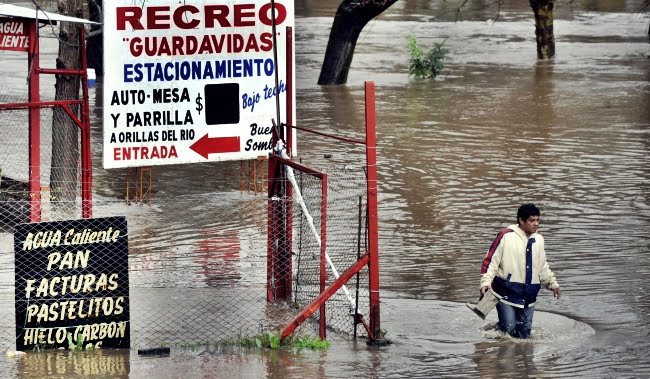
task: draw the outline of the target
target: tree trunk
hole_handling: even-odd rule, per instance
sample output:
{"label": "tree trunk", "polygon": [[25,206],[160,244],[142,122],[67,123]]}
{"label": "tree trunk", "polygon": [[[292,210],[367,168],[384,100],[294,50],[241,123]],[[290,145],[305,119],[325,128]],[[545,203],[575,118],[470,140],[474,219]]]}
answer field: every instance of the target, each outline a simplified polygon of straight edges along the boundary
{"label": "tree trunk", "polygon": [[[79,156],[78,127],[61,107],[54,107],[52,125],[52,157],[50,186],[53,203],[58,203],[57,211],[73,211],[78,191],[77,169],[79,162]],[[63,22],[60,27],[59,40],[59,53],[55,66],[60,69],[80,69],[79,36],[79,25]],[[80,76],[57,75],[55,87],[55,100],[70,100],[79,98],[80,82]],[[82,0],[58,0],[58,13],[74,17],[82,17]],[[79,115],[79,106],[74,106],[72,111]]]}
{"label": "tree trunk", "polygon": [[530,0],[530,4],[533,10],[535,17],[535,29],[537,48],[537,52],[538,58],[543,60],[552,58],[555,54],[555,45],[553,27],[553,0]]}
{"label": "tree trunk", "polygon": [[318,81],[319,85],[342,84],[346,83],[348,73],[352,60],[357,40],[362,30],[368,22],[388,8],[398,0],[343,0],[339,6],[332,26],[321,72]]}
{"label": "tree trunk", "polygon": [[[87,59],[88,67],[94,69],[97,76],[103,76],[103,37],[101,32],[101,25],[92,25],[90,29],[90,35],[87,39]],[[92,21],[102,23],[102,0],[88,0],[89,20]]]}

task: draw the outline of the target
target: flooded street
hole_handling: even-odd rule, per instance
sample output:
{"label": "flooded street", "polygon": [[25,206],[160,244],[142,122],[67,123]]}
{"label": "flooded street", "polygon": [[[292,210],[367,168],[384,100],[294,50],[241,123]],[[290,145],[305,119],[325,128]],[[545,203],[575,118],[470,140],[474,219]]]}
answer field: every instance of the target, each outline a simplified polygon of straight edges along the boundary
{"label": "flooded street", "polygon": [[[650,288],[644,283],[650,272],[650,112],[650,65],[646,15],[577,12],[555,22],[557,54],[553,62],[536,62],[532,22],[518,13],[503,14],[500,22],[470,21],[454,23],[401,20],[398,14],[367,26],[369,32],[361,36],[346,88],[300,88],[299,122],[344,131],[363,121],[363,114],[349,103],[362,104],[362,80],[376,80],[377,88],[381,175],[380,200],[382,271],[383,306],[383,323],[397,343],[379,354],[378,376],[509,376],[576,377],[646,376],[650,371],[648,336],[650,332]],[[528,200],[542,208],[541,233],[545,235],[549,260],[560,281],[564,295],[558,302],[545,290],[537,307],[533,344],[493,341],[478,330],[484,324],[459,308],[458,302],[472,300],[476,293],[481,259],[499,229],[515,221],[516,205]],[[412,32],[424,46],[444,40],[451,53],[443,76],[435,81],[405,81],[406,61],[405,36]],[[306,57],[308,83],[316,81],[321,50],[309,43],[300,46],[310,52]],[[538,310],[568,317],[544,325],[550,316]],[[314,37],[327,34],[328,20],[321,30],[310,30]],[[325,109],[332,117],[323,119],[319,111]]]}
{"label": "flooded street", "polygon": [[[170,357],[147,358],[121,351],[33,353],[17,357],[0,356],[0,376],[21,378],[99,375],[106,377],[320,377],[650,377],[650,79],[650,44],[648,40],[649,13],[636,13],[643,1],[588,1],[556,5],[556,57],[550,62],[537,62],[532,12],[526,2],[506,1],[499,14],[484,1],[471,1],[460,22],[454,22],[454,12],[427,1],[399,1],[377,20],[369,22],[359,39],[346,86],[316,86],[337,1],[296,1],[297,125],[358,138],[364,129],[363,81],[374,80],[377,90],[379,201],[382,326],[393,345],[377,349],[331,334],[332,347],[324,351],[298,350],[260,351],[255,349],[173,350]],[[123,171],[101,169],[101,84],[92,91],[95,211],[97,215],[126,212],[139,237],[130,241],[130,274],[139,291],[154,293],[174,284],[194,289],[174,294],[177,298],[206,296],[202,289],[222,286],[224,282],[243,281],[248,289],[265,283],[265,208],[254,206],[256,195],[239,192],[239,162],[155,167],[156,189],[152,206],[127,207],[121,199]],[[483,322],[465,307],[465,302],[477,300],[481,262],[496,233],[515,221],[517,206],[525,201],[540,206],[547,256],[563,290],[560,301],[543,289],[537,301],[532,340],[518,342],[487,329],[497,320],[493,313]],[[442,40],[450,51],[442,76],[433,81],[409,78],[406,36],[413,33],[424,50]],[[344,155],[348,147],[298,133],[299,158]],[[211,257],[200,253],[207,229],[219,235],[207,243],[226,244],[218,268],[206,263]],[[168,193],[185,193],[193,205],[161,220]],[[7,268],[13,261],[10,233],[0,233],[0,263]],[[2,301],[14,298],[6,285],[13,281],[13,272],[0,271]],[[168,266],[185,268],[166,276]],[[154,302],[160,312],[172,304]],[[20,70],[4,67],[3,76]]]}

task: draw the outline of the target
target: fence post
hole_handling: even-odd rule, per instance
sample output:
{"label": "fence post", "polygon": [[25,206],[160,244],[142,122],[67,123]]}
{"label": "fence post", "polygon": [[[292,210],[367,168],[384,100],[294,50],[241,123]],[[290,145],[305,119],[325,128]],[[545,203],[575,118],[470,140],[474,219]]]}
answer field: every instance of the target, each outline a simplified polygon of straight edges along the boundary
{"label": "fence post", "polygon": [[[327,210],[328,192],[327,187],[328,185],[327,174],[322,176],[321,185],[321,225],[320,264],[319,268],[320,274],[320,294],[324,293],[326,288],[327,274],[326,268],[327,228]],[[319,308],[320,319],[319,326],[319,336],[322,340],[326,338],[326,307],[324,301]]]}
{"label": "fence post", "polygon": [[[293,27],[287,27],[286,30],[286,102],[286,117],[287,121],[286,123],[287,137],[286,146],[288,158],[292,159],[293,155],[293,128],[294,124],[293,115],[293,59]],[[279,96],[279,90],[277,96]]]}
{"label": "fence post", "polygon": [[[284,209],[285,213],[286,226],[284,240],[281,265],[283,270],[282,276],[282,280],[285,287],[284,299],[290,302],[292,295],[292,277],[293,273],[292,260],[292,253],[293,249],[292,242],[292,232],[293,214],[292,210],[293,190],[286,177],[286,173],[283,169],[283,181],[285,184],[286,200]],[[292,49],[293,43],[293,31],[291,27],[286,27],[286,79],[287,83],[286,104],[286,141],[286,148],[287,156],[292,160],[293,120],[293,106],[292,99],[293,83],[292,79],[293,71]],[[277,87],[277,97],[280,98],[280,89]]]}
{"label": "fence post", "polygon": [[36,103],[40,102],[39,57],[38,25],[35,19],[28,22],[29,28],[29,57],[28,61],[29,69],[28,75],[29,83],[29,167],[30,209],[30,222],[41,222],[40,177],[40,106]]}
{"label": "fence post", "polygon": [[365,109],[366,131],[367,187],[368,224],[369,286],[369,303],[370,308],[369,321],[369,326],[374,338],[381,339],[380,316],[379,279],[378,234],[378,222],[377,177],[376,142],[375,88],[374,82],[370,81],[365,81]]}

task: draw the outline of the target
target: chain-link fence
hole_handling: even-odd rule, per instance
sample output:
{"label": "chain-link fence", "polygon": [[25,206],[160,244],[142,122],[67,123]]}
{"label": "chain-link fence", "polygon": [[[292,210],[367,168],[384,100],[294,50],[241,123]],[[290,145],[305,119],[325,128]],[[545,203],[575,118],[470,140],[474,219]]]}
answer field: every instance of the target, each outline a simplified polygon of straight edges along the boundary
{"label": "chain-link fence", "polygon": [[[96,182],[104,188],[97,188],[94,199],[92,226],[75,226],[76,220],[14,226],[3,225],[0,237],[2,268],[0,272],[0,343],[4,348],[13,347],[17,337],[23,337],[23,343],[37,341],[40,347],[69,343],[61,328],[71,331],[74,344],[83,336],[84,346],[98,341],[102,333],[120,333],[120,337],[130,336],[130,347],[194,344],[215,344],[252,337],[263,331],[277,332],[320,293],[321,254],[319,245],[299,204],[278,199],[268,199],[261,194],[240,193],[233,182],[229,188],[214,189],[219,181],[236,173],[236,164],[229,167],[205,167],[195,173],[199,177],[167,180],[164,173],[153,172],[154,196],[149,204],[132,202],[128,206],[124,198],[127,172],[119,172]],[[359,235],[362,241],[361,254],[365,249],[365,209],[359,222],[359,187],[346,195],[343,189],[351,184],[350,179],[330,183],[326,242],[333,266],[326,265],[326,286],[335,279],[332,266],[342,273],[359,254]],[[267,302],[267,238],[274,224],[268,224],[269,205],[281,204],[290,205],[292,224],[292,243],[289,302],[275,304]],[[360,314],[367,314],[367,270],[361,270],[358,288],[355,280],[346,285],[349,295],[340,289],[326,304],[327,330],[353,334],[353,303]],[[321,182],[310,175],[295,171],[302,195],[318,233],[321,227]],[[44,247],[26,251],[25,232],[16,232],[26,225],[34,225],[62,235],[40,238],[57,240]],[[118,240],[128,238],[128,256],[120,258],[121,251],[113,246],[117,241],[104,241],[104,235],[118,229],[112,224],[115,216],[125,216],[127,231],[120,233]],[[27,339],[16,327],[16,313],[23,322],[23,329],[42,331],[42,341],[32,335]],[[319,314],[315,314],[314,321],[298,332],[317,334]],[[210,177],[210,168],[223,174]],[[102,195],[112,188],[115,192],[113,196]],[[18,241],[12,252],[12,237]],[[20,264],[21,256],[29,256]],[[117,328],[126,325],[127,331]]]}
{"label": "chain-link fence", "polygon": [[[364,159],[362,154],[355,159],[349,156],[338,162],[342,158],[322,157],[322,162],[312,159],[312,164],[321,165],[322,171],[276,158],[271,160],[271,164],[278,161],[275,182],[271,182],[272,189],[269,253],[272,257],[268,285],[272,299],[289,299],[299,310],[311,306],[318,307],[306,323],[319,326],[319,334],[324,335],[329,330],[351,336],[357,333],[354,315],[368,315],[368,269],[355,271],[353,277],[320,303],[317,299],[367,251],[366,182]],[[279,197],[277,193],[284,193],[285,197]],[[359,334],[365,334],[362,328]],[[356,153],[363,153],[362,148]]]}
{"label": "chain-link fence", "polygon": [[[0,221],[10,225],[30,221],[30,200],[36,196],[40,199],[37,211],[43,221],[63,219],[80,215],[81,199],[78,195],[81,191],[80,134],[77,125],[70,124],[71,120],[67,114],[55,108],[40,108],[40,148],[35,147],[40,164],[30,167],[29,156],[30,147],[28,114],[29,110],[25,109],[0,111],[0,129],[2,133],[0,140],[0,205]],[[53,148],[52,124],[61,126],[58,131],[73,142],[65,142],[64,154],[61,149]],[[39,178],[39,188],[35,191],[30,191],[29,184],[30,174]]]}
{"label": "chain-link fence", "polygon": [[[39,335],[40,329],[31,327],[32,321],[44,326],[64,313],[64,309],[48,309],[49,294],[58,294],[53,298],[58,299],[61,292],[71,297],[71,288],[75,290],[70,302],[76,302],[76,295],[82,288],[83,278],[91,278],[83,273],[78,276],[46,274],[39,273],[42,257],[36,258],[40,254],[56,255],[61,253],[36,246],[47,245],[52,241],[58,247],[62,243],[56,234],[40,233],[26,233],[33,240],[22,245],[26,254],[13,254],[11,233],[18,234],[22,224],[32,221],[66,220],[79,218],[81,213],[81,137],[80,128],[81,102],[77,100],[53,103],[54,87],[47,86],[40,92],[41,104],[28,106],[28,85],[22,86],[5,86],[0,99],[0,104],[7,107],[0,110],[0,212],[0,240],[2,260],[0,274],[1,318],[8,323],[2,325],[2,331],[11,336],[10,329],[15,329],[21,335],[29,335],[27,342],[43,340],[43,335]],[[2,345],[17,343],[20,347],[26,341],[16,338],[2,338]],[[24,278],[21,288],[14,286],[17,276]],[[53,83],[53,79],[44,79],[42,84]],[[67,338],[66,333],[60,332],[58,338]],[[88,282],[85,289],[89,291],[93,283]],[[98,284],[106,286],[106,277]],[[37,318],[37,305],[44,305],[38,312]],[[32,290],[39,290],[35,298]],[[30,287],[24,287],[28,282]]]}
{"label": "chain-link fence", "polygon": [[[323,171],[327,171],[327,198],[323,197],[322,179],[298,170],[293,171],[307,213],[298,202],[295,192],[283,199],[240,191],[232,178],[237,178],[238,162],[202,165],[198,167],[158,168],[152,174],[153,198],[148,202],[125,202],[128,170],[96,171],[92,226],[74,227],[75,221],[56,218],[59,222],[27,225],[48,225],[49,230],[61,233],[60,240],[33,254],[20,267],[18,258],[27,252],[16,233],[18,226],[4,223],[0,235],[0,310],[0,344],[5,348],[13,346],[21,331],[16,329],[16,314],[30,322],[24,329],[43,330],[39,348],[64,340],[63,328],[71,332],[74,344],[83,337],[85,347],[106,335],[130,336],[130,347],[147,347],[163,345],[214,344],[249,338],[263,331],[276,333],[317,296],[336,279],[333,269],[340,275],[366,251],[365,173],[362,165],[352,166],[353,159],[337,162],[335,158],[323,158]],[[355,327],[353,314],[368,315],[368,269],[363,269],[332,296],[325,306],[327,330],[352,335]],[[268,283],[268,238],[276,227],[291,239],[287,302],[267,303],[268,291],[276,291],[275,283]],[[120,234],[118,240],[128,238],[128,259],[119,258],[112,242],[90,242],[92,234],[117,230],[112,224],[115,216],[125,216],[127,231]],[[271,208],[279,206],[290,217],[291,229],[280,228],[278,222],[268,222]],[[327,210],[325,242],[330,263],[321,261],[321,249],[316,235],[321,235],[323,210]],[[317,334],[321,313],[316,313],[297,333]],[[77,232],[80,244],[69,245]],[[12,238],[19,240],[14,252]],[[326,281],[320,281],[323,267]],[[42,304],[58,304],[46,309]],[[115,316],[118,305],[123,311]],[[40,340],[32,336],[27,342]],[[270,245],[277,249],[279,241]],[[69,345],[66,335],[63,345]],[[126,324],[127,330],[118,329]]]}
{"label": "chain-link fence", "polygon": [[[240,162],[228,162],[113,170],[100,169],[101,129],[96,120],[92,131],[93,163],[92,219],[82,220],[82,141],[77,125],[70,127],[70,114],[51,107],[40,109],[39,166],[30,166],[29,109],[0,111],[0,348],[34,349],[77,346],[128,347],[177,346],[245,341],[262,332],[277,333],[353,265],[367,250],[367,209],[364,145],[343,146],[332,155],[304,152],[301,156],[305,163],[319,170],[293,168],[294,184],[290,183],[286,164],[276,167],[281,179],[269,174],[265,187],[279,185],[283,190],[269,198],[262,193],[242,192]],[[347,336],[355,334],[355,314],[369,314],[368,269],[362,267],[323,304],[324,313],[315,312],[297,333],[317,334],[323,313],[326,329]],[[0,103],[26,102],[27,88],[4,88]],[[39,189],[30,188],[30,180],[36,169],[40,183]],[[32,223],[35,197],[40,223]],[[286,265],[277,273],[270,257]],[[53,86],[41,94],[44,101],[53,95]],[[287,301],[268,302],[279,296]]]}

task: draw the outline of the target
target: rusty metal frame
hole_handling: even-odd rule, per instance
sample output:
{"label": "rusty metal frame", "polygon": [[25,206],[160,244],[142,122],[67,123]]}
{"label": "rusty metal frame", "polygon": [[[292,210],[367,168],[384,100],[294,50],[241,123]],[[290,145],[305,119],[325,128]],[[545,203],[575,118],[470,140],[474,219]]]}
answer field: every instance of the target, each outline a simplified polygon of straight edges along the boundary
{"label": "rusty metal frame", "polygon": [[[7,110],[29,109],[29,178],[30,200],[30,222],[41,222],[40,170],[41,166],[40,157],[40,108],[48,108],[61,107],[81,130],[81,178],[82,218],[92,218],[92,168],[90,134],[90,117],[88,89],[85,31],[83,26],[79,26],[80,69],[53,69],[40,67],[40,56],[38,26],[38,20],[27,20],[29,40],[28,63],[28,102],[0,104],[0,111]],[[40,74],[68,75],[79,76],[81,81],[82,99],[78,100],[66,100],[40,101]],[[70,108],[75,105],[80,106],[80,118]]]}
{"label": "rusty metal frame", "polygon": [[[368,234],[368,250],[337,279],[327,287],[325,285],[327,277],[325,263],[326,237],[327,201],[327,174],[315,170],[274,154],[269,157],[269,179],[276,179],[281,183],[287,183],[282,176],[283,170],[279,170],[282,164],[289,166],[295,169],[322,179],[322,197],[324,202],[321,207],[321,249],[320,272],[320,295],[304,308],[299,313],[292,321],[285,326],[281,333],[281,339],[285,339],[293,333],[298,326],[313,314],[316,310],[320,310],[319,337],[326,338],[326,326],[325,303],[332,296],[356,274],[367,265],[369,272],[369,323],[365,322],[362,315],[358,314],[353,315],[355,324],[362,323],[367,332],[369,344],[383,339],[380,322],[380,309],[378,227],[378,194],[376,126],[375,93],[375,87],[373,82],[366,82],[364,87],[365,93],[365,118],[366,134],[364,142],[356,140],[344,140],[347,142],[365,145],[366,151]],[[277,221],[272,213],[271,201],[272,197],[278,194],[280,189],[275,180],[269,181],[269,238],[267,268],[268,285],[275,279],[273,267],[277,262],[277,257],[272,244],[274,237],[272,226],[273,222]],[[267,288],[267,301],[272,302],[278,300],[276,294],[272,293],[271,289]],[[304,127],[299,130],[312,132]],[[291,130],[294,126],[290,124],[287,130]],[[317,134],[329,136],[320,132],[314,132]],[[335,136],[331,136],[338,140],[342,139]],[[283,265],[290,264],[284,261]],[[292,255],[288,255],[289,261]]]}

